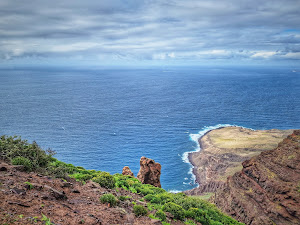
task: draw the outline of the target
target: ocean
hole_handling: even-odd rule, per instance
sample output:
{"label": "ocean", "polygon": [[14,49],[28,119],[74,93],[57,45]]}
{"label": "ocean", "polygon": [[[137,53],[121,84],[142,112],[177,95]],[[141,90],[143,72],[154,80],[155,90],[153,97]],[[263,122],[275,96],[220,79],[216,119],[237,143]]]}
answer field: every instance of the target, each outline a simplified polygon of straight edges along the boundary
{"label": "ocean", "polygon": [[136,176],[138,174],[140,157],[145,156],[153,159],[162,165],[161,183],[163,188],[172,191],[181,191],[196,187],[186,152],[198,150],[197,139],[207,131],[225,125],[233,125],[256,129],[293,129],[300,128],[300,71],[289,68],[265,68],[237,67],[227,68],[189,67],[159,67],[150,69],[77,69],[0,69],[0,135],[17,135],[30,141],[34,140],[44,149],[50,148],[58,153],[54,156],[60,160],[90,169],[107,171],[111,173],[121,173],[124,166],[129,166]]}

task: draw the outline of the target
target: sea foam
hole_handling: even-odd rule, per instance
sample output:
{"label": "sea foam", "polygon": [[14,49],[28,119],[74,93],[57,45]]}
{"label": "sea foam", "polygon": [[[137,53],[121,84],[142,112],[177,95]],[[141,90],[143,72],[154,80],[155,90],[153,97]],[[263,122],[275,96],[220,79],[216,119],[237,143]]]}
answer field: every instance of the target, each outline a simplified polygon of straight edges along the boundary
{"label": "sea foam", "polygon": [[190,166],[190,168],[188,174],[190,174],[192,178],[193,184],[197,183],[196,182],[196,177],[194,173],[193,174],[193,169],[194,167],[189,160],[188,155],[193,152],[199,152],[201,149],[198,140],[204,135],[208,132],[212,130],[224,127],[235,126],[237,125],[225,124],[217,124],[219,125],[211,126],[206,126],[202,129],[196,134],[190,134],[190,140],[195,142],[197,145],[194,151],[190,151],[183,153],[182,158],[182,159],[184,163],[188,163]]}

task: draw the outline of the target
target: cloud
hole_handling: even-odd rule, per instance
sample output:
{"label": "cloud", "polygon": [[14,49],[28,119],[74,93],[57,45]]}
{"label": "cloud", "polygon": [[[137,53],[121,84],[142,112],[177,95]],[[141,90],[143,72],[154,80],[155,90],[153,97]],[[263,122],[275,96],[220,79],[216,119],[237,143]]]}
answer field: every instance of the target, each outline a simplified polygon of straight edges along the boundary
{"label": "cloud", "polygon": [[299,8],[300,2],[296,0],[250,1],[231,0],[227,1],[216,0],[204,1],[188,0],[184,1],[174,0],[170,1],[158,0],[106,0],[98,1],[94,0],[78,1],[54,0],[50,2],[34,0],[26,3],[17,3],[13,0],[1,0],[0,5],[0,60],[3,64],[8,60],[27,58],[50,58],[54,61],[63,57],[67,60],[88,59],[97,65],[99,59],[123,61],[171,61],[184,63],[189,61],[218,59],[239,61],[244,59],[253,60],[297,60],[300,42]]}
{"label": "cloud", "polygon": [[250,56],[253,58],[268,58],[273,56],[276,55],[276,52],[270,51],[259,51],[261,52],[257,52]]}

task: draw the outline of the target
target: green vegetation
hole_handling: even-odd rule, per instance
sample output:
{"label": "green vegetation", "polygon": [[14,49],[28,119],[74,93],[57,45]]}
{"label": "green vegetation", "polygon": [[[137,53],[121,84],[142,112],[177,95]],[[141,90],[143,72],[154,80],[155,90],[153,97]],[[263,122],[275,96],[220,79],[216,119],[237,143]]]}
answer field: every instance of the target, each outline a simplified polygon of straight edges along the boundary
{"label": "green vegetation", "polygon": [[16,136],[12,137],[2,136],[0,138],[0,159],[8,160],[15,165],[23,165],[27,171],[31,171],[36,170],[40,168],[46,168],[51,161],[55,159],[51,156],[54,156],[54,152],[50,150],[44,151],[38,146],[36,142],[34,142],[31,144],[28,143],[27,140],[21,140],[21,138]]}
{"label": "green vegetation", "polygon": [[166,221],[166,215],[162,210],[158,210],[155,214],[155,216],[161,220],[162,221]]}
{"label": "green vegetation", "polygon": [[104,194],[104,195],[100,197],[100,201],[103,203],[109,203],[112,207],[117,205],[117,201],[116,197],[112,194]]}
{"label": "green vegetation", "polygon": [[[66,179],[68,177],[74,178],[78,181],[84,182],[91,180],[98,183],[103,187],[110,189],[116,188],[116,192],[121,188],[140,195],[147,203],[148,210],[151,211],[155,210],[155,218],[159,218],[166,225],[166,212],[171,213],[175,219],[185,221],[187,225],[199,222],[204,225],[216,225],[224,224],[229,225],[242,224],[227,216],[220,212],[215,206],[200,198],[194,196],[190,197],[182,193],[170,193],[163,189],[146,184],[143,184],[134,177],[117,174],[112,175],[106,172],[89,170],[59,161],[53,157],[54,152],[50,150],[44,151],[34,142],[30,145],[26,140],[22,140],[18,137],[14,137],[0,136],[0,159],[10,162],[17,165],[23,165],[27,171],[33,171],[50,176]],[[103,203],[109,203],[111,207],[117,205],[118,200],[113,194],[105,194],[99,199]],[[149,214],[147,209],[133,201],[131,202],[134,206],[134,213],[138,216]],[[118,196],[119,200],[123,201],[131,198],[128,196]],[[45,222],[51,224],[50,220],[47,221],[45,216]]]}
{"label": "green vegetation", "polygon": [[42,219],[40,220],[45,222],[45,225],[53,225],[55,224],[51,223],[50,218],[49,218],[43,214],[42,215]]}
{"label": "green vegetation", "polygon": [[148,213],[147,209],[140,205],[134,205],[133,210],[133,211],[137,217],[142,216],[148,215],[146,214]]}
{"label": "green vegetation", "polygon": [[24,184],[28,185],[30,191],[31,190],[34,188],[34,184],[33,186],[30,182],[24,182]]}
{"label": "green vegetation", "polygon": [[169,202],[165,204],[162,209],[167,212],[169,212],[173,215],[175,219],[183,220],[185,216],[185,212],[183,208],[179,205],[175,204],[177,203],[171,202]]}
{"label": "green vegetation", "polygon": [[105,187],[106,188],[111,189],[115,187],[115,181],[114,177],[107,172],[101,172],[101,173],[97,175],[97,176],[92,179],[94,182],[99,183],[101,187]]}
{"label": "green vegetation", "polygon": [[131,198],[131,196],[120,196],[117,198],[121,201],[124,201]]}

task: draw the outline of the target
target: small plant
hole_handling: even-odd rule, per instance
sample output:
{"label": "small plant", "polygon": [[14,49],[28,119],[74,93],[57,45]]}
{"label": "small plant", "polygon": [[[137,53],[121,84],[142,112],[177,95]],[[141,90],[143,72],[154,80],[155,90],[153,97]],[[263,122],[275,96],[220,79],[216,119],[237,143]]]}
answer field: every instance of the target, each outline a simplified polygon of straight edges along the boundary
{"label": "small plant", "polygon": [[55,224],[51,223],[50,218],[49,218],[43,214],[42,215],[42,219],[40,220],[45,222],[45,225],[53,225]]}
{"label": "small plant", "polygon": [[19,156],[14,158],[11,161],[11,163],[14,165],[23,165],[25,170],[27,171],[31,171],[32,169],[32,164],[30,160],[22,156]]}
{"label": "small plant", "polygon": [[22,219],[24,216],[25,215],[22,214],[18,215],[18,217]]}
{"label": "small plant", "polygon": [[28,189],[31,190],[34,188],[34,184],[33,186],[30,182],[27,181],[23,183],[27,185],[28,185]]}
{"label": "small plant", "polygon": [[160,210],[156,212],[155,215],[157,218],[158,218],[162,221],[166,221],[166,214],[161,210]]}
{"label": "small plant", "polygon": [[115,181],[114,177],[107,172],[101,172],[100,174],[92,179],[94,182],[99,183],[101,187],[105,187],[106,188],[111,189],[115,187]]}
{"label": "small plant", "polygon": [[133,209],[133,213],[134,212],[136,217],[144,216],[148,214],[148,213],[147,209],[140,205],[134,205]]}
{"label": "small plant", "polygon": [[131,196],[120,196],[117,198],[121,201],[124,201],[131,198]]}
{"label": "small plant", "polygon": [[107,203],[111,206],[115,206],[117,204],[117,200],[113,194],[104,194],[104,195],[100,197],[100,201],[103,203]]}
{"label": "small plant", "polygon": [[192,220],[187,220],[186,219],[185,224],[190,225],[198,225]]}

